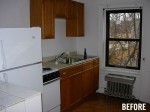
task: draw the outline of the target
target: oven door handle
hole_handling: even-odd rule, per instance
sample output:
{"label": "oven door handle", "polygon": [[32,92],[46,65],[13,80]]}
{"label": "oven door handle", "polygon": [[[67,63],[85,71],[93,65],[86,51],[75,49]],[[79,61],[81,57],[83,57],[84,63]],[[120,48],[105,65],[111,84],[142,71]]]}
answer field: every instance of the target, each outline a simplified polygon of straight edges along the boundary
{"label": "oven door handle", "polygon": [[47,85],[53,82],[61,79],[59,76],[58,78],[56,78],[54,79],[43,83],[43,85]]}

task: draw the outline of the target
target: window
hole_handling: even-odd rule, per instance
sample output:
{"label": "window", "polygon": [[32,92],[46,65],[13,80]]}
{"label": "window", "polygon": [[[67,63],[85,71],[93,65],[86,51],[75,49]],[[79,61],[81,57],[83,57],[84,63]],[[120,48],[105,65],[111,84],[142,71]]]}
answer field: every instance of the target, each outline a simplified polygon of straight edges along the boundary
{"label": "window", "polygon": [[106,66],[109,67],[125,68],[132,69],[140,69],[141,50],[141,49],[142,23],[142,9],[133,9],[129,10],[110,10],[106,11],[106,62]]}

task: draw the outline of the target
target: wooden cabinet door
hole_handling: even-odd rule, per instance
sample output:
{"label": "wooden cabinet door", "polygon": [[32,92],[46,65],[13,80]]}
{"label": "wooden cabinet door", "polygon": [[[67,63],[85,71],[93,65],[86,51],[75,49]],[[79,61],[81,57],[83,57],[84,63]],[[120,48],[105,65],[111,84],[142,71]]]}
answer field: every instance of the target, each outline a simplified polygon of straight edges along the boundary
{"label": "wooden cabinet door", "polygon": [[50,39],[54,38],[54,0],[30,0],[30,26],[33,27],[41,27],[42,33],[42,39]]}
{"label": "wooden cabinet door", "polygon": [[76,2],[71,0],[68,0],[67,13],[67,19],[76,19],[77,17],[77,9]]}
{"label": "wooden cabinet door", "polygon": [[54,5],[54,0],[43,0],[43,16],[42,14],[43,18],[43,24],[42,28],[44,28],[42,30],[43,34],[43,38],[46,39],[54,38],[54,13],[53,9]]}
{"label": "wooden cabinet door", "polygon": [[83,97],[85,97],[92,93],[93,89],[93,68],[83,71],[82,78],[83,92]]}
{"label": "wooden cabinet door", "polygon": [[74,74],[71,78],[71,104],[74,104],[79,101],[82,97],[82,73],[82,72],[75,75]]}
{"label": "wooden cabinet door", "polygon": [[99,66],[95,66],[93,69],[93,90],[96,91],[98,89],[99,85]]}
{"label": "wooden cabinet door", "polygon": [[71,86],[71,82],[70,78],[64,78],[66,79],[62,79],[60,82],[60,86],[61,98],[61,111],[62,111],[70,107],[71,101],[71,88],[70,84]]}
{"label": "wooden cabinet door", "polygon": [[66,35],[69,37],[77,37],[84,36],[84,4],[83,3],[75,2],[76,6],[75,4],[76,8],[75,7],[76,11],[76,18],[71,19],[67,19],[66,22]]}
{"label": "wooden cabinet door", "polygon": [[35,26],[42,27],[42,0],[30,0],[30,26],[33,27],[37,27]]}
{"label": "wooden cabinet door", "polygon": [[54,11],[55,9],[54,13],[55,11],[55,17],[62,18],[66,18],[67,13],[68,1],[69,0],[55,0]]}
{"label": "wooden cabinet door", "polygon": [[78,27],[77,25],[78,30],[77,28],[78,34],[78,36],[84,36],[84,4],[82,3],[77,3],[77,14],[78,12],[77,17],[78,18],[77,21],[78,19],[77,23]]}
{"label": "wooden cabinet door", "polygon": [[97,58],[93,60],[94,64],[93,71],[93,90],[94,92],[98,89],[99,85],[99,65],[100,61],[99,63],[99,58]]}

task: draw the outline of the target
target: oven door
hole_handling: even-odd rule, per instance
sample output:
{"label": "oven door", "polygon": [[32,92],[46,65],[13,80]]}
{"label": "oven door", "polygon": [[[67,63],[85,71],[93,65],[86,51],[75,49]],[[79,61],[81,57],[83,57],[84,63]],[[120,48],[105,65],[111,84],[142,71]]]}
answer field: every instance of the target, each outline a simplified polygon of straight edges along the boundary
{"label": "oven door", "polygon": [[[52,110],[56,108],[60,107],[60,79],[59,79],[57,80],[56,80],[47,84],[43,85],[44,86],[43,90],[44,88],[43,93],[43,111],[46,112],[50,111],[51,112],[50,110]],[[57,112],[60,112],[60,110],[58,111],[57,109]]]}

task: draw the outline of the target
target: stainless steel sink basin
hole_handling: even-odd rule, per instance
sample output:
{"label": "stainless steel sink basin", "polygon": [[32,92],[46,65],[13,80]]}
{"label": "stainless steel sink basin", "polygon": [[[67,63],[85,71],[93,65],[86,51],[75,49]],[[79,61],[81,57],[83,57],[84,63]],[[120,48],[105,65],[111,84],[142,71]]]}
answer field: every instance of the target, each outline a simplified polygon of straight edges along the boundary
{"label": "stainless steel sink basin", "polygon": [[72,64],[82,61],[84,59],[74,58],[69,58],[61,60],[60,60],[57,62],[64,64]]}
{"label": "stainless steel sink basin", "polygon": [[67,60],[67,64],[71,64],[84,60],[82,59],[74,58],[70,58]]}

